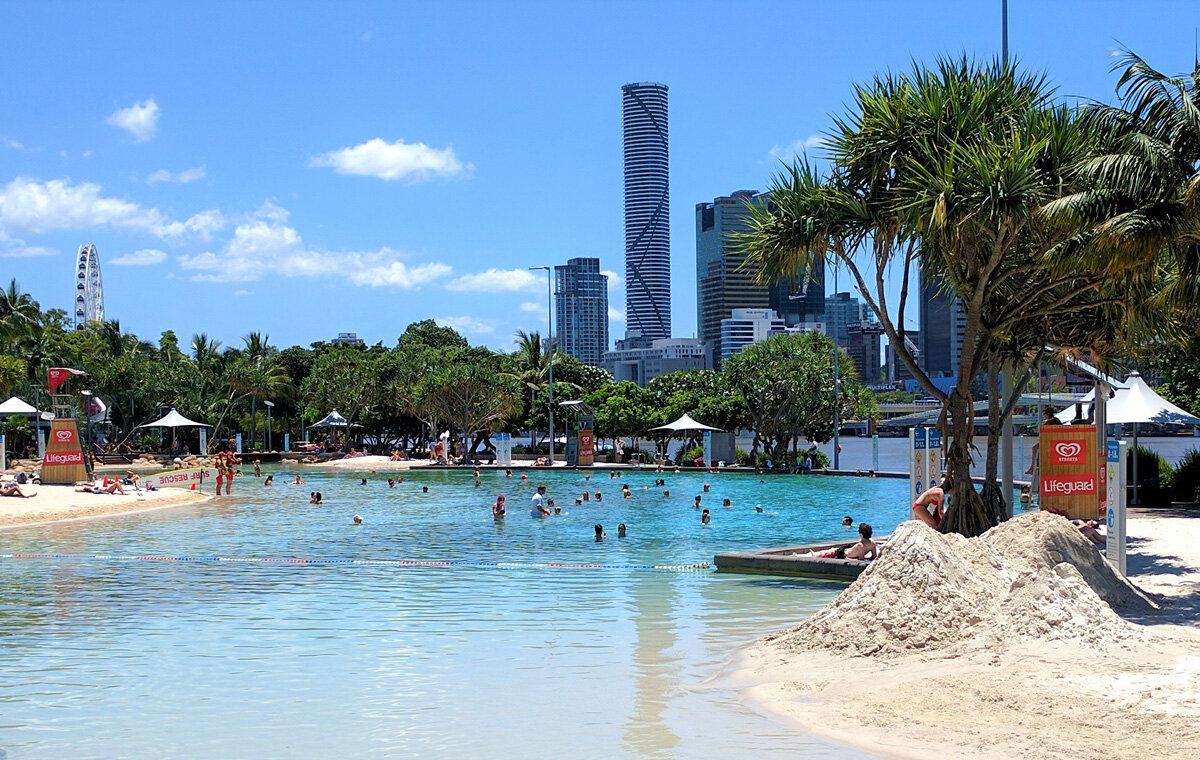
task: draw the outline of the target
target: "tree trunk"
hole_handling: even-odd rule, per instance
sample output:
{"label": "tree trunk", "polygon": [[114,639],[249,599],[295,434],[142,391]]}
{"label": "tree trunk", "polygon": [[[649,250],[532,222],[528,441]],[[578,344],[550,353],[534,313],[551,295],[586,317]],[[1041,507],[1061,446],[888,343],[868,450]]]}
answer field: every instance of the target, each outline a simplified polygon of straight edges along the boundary
{"label": "tree trunk", "polygon": [[972,402],[969,392],[969,381],[961,380],[951,393],[947,403],[949,415],[950,439],[946,456],[946,466],[953,490],[950,509],[940,528],[945,533],[954,532],[970,537],[979,535],[999,523],[999,517],[993,509],[989,509],[980,494],[975,491],[970,471],[973,460],[971,453],[974,423]]}

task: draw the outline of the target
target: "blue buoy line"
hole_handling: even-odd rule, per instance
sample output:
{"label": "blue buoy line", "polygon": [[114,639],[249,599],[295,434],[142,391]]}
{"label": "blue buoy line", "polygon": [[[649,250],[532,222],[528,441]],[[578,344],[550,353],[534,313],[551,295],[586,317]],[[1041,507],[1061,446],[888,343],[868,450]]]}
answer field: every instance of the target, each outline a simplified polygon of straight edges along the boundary
{"label": "blue buoy line", "polygon": [[209,556],[84,554],[25,553],[0,554],[0,560],[64,560],[106,562],[187,563],[225,563],[306,566],[381,566],[407,568],[471,568],[494,569],[613,570],[626,570],[672,572],[690,572],[708,570],[711,566],[709,562],[674,565],[510,562],[485,562],[440,560],[338,559],[271,557],[231,557]]}

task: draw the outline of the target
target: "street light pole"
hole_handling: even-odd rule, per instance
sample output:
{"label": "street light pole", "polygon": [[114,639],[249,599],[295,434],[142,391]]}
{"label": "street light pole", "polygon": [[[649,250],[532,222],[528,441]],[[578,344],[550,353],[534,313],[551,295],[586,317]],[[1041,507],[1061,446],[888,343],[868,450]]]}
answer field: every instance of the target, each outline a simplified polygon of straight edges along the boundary
{"label": "street light pole", "polygon": [[271,414],[274,403],[268,400],[264,400],[264,403],[267,408],[268,419],[267,420],[267,445],[266,447],[267,451],[271,451],[273,446],[272,439]]}
{"label": "street light pole", "polygon": [[552,291],[552,268],[547,266],[529,267],[530,270],[545,270],[547,274],[548,296],[548,326],[547,347],[549,394],[549,453],[548,462],[551,467],[554,463],[555,433],[554,414],[553,363],[553,314]]}
{"label": "street light pole", "polygon": [[[834,470],[840,470],[840,438],[839,434],[840,418],[840,398],[839,377],[840,355],[840,345],[835,334],[834,339],[834,398],[835,402],[834,411],[834,425],[833,438],[834,442],[833,459]],[[838,288],[838,269],[835,263],[834,281],[835,289],[835,298]]]}

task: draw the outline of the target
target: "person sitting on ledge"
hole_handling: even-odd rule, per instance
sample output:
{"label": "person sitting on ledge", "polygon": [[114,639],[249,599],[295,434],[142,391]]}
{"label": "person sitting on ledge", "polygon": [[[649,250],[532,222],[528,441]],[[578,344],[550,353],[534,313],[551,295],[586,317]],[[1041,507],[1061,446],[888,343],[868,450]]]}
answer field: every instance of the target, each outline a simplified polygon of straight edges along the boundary
{"label": "person sitting on ledge", "polygon": [[860,523],[859,527],[860,541],[845,551],[843,558],[853,560],[862,560],[867,561],[872,560],[878,556],[879,545],[872,541],[872,527],[866,523]]}

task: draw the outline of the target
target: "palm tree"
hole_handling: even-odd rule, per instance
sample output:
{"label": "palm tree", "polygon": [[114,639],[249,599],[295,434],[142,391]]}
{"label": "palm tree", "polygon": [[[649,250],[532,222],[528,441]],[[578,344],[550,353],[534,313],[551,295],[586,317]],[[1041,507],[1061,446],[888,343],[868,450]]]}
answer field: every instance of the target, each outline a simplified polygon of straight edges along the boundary
{"label": "palm tree", "polygon": [[[849,274],[910,371],[943,406],[943,428],[948,434],[947,466],[956,491],[956,506],[942,529],[975,536],[998,522],[1002,512],[999,490],[993,482],[980,498],[970,476],[974,422],[971,383],[988,368],[989,356],[1019,322],[1056,319],[1079,312],[1081,301],[1110,297],[1099,289],[1119,271],[1134,279],[1127,266],[1098,261],[1087,240],[1047,222],[1042,207],[1072,191],[1068,170],[1094,153],[1094,129],[1052,100],[1053,93],[1042,76],[1021,74],[1002,62],[980,65],[961,60],[941,60],[933,67],[917,66],[909,73],[877,77],[872,83],[856,87],[850,114],[836,120],[827,148],[832,169],[823,175],[801,160],[773,182],[770,204],[750,207],[750,231],[741,239],[751,265],[764,283],[815,271],[826,255]],[[905,348],[904,316],[909,279],[915,268],[959,297],[965,316],[965,331],[956,384],[947,393],[938,389]],[[898,304],[889,306],[884,276],[892,268],[901,276]],[[1027,363],[1035,362],[1036,352],[1019,355]]]}
{"label": "palm tree", "polygon": [[40,323],[41,313],[38,303],[27,293],[22,290],[14,277],[6,289],[0,291],[0,340],[13,341],[23,336],[32,328]]}
{"label": "palm tree", "polygon": [[[255,363],[257,371],[261,372],[264,368],[264,364],[276,353],[276,349],[269,344],[269,335],[257,332],[250,332],[243,338],[245,347],[241,354],[242,358]],[[251,425],[250,448],[253,449],[256,443],[256,406],[260,396],[256,393],[251,393]],[[264,396],[262,400],[270,400],[269,396]],[[260,389],[265,386],[259,386]]]}

